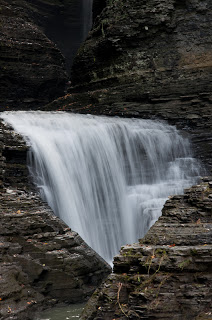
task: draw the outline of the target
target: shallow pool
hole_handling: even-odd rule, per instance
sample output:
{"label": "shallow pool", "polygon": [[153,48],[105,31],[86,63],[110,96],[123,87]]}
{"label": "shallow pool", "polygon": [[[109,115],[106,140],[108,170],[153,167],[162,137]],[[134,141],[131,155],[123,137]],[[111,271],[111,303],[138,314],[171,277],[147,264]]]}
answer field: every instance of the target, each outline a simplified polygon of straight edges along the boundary
{"label": "shallow pool", "polygon": [[36,316],[35,320],[67,320],[71,319],[71,320],[75,319],[79,319],[79,318],[84,306],[84,304],[74,304],[74,305],[59,307],[52,308],[51,310],[42,311],[42,313]]}

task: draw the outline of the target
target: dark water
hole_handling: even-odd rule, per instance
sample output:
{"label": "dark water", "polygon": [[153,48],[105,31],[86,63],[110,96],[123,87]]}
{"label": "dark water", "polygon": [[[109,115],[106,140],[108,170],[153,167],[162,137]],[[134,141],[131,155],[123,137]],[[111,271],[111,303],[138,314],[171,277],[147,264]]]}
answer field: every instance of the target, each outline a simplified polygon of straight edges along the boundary
{"label": "dark water", "polygon": [[72,319],[70,320],[78,319],[80,319],[79,318],[84,306],[84,304],[75,304],[70,306],[51,308],[53,309],[44,311],[39,315],[34,319],[36,320],[67,320]]}

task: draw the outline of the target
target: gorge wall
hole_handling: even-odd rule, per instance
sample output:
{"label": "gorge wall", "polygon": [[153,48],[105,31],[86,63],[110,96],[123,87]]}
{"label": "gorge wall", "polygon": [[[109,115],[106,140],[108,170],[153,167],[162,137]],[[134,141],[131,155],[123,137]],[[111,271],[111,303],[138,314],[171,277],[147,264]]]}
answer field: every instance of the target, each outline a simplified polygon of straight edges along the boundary
{"label": "gorge wall", "polygon": [[51,209],[42,200],[30,182],[26,161],[28,147],[19,135],[0,121],[0,218],[1,222],[0,233],[0,286],[1,290],[0,303],[0,319],[14,319],[30,320],[34,317],[35,313],[45,307],[51,307],[59,302],[74,303],[81,303],[87,299],[101,282],[111,271],[110,266],[100,257],[82,240],[80,236],[54,215]]}
{"label": "gorge wall", "polygon": [[[63,55],[55,44],[59,47],[60,33],[56,36],[46,29],[60,11],[68,20],[69,1],[23,0],[12,1],[0,0],[0,35],[1,39],[0,62],[0,110],[42,108],[46,110],[65,110],[73,112],[163,119],[190,134],[196,155],[204,162],[209,172],[212,167],[212,107],[212,75],[212,4],[210,0],[163,0],[138,1],[134,0],[94,0],[94,27],[87,40],[79,50],[72,69],[72,86],[66,95],[44,106],[51,101],[64,94],[68,78]],[[139,244],[123,247],[119,256],[115,258],[115,272],[92,298],[83,315],[84,319],[166,319],[211,319],[211,185],[209,177],[202,185],[189,189],[184,196],[174,197],[165,204],[162,217]],[[2,314],[3,319],[30,319],[32,312],[50,299],[52,305],[64,289],[64,301],[72,297],[71,291],[76,289],[77,294],[86,297],[110,270],[100,261],[97,269],[91,272],[86,284],[91,261],[95,263],[96,257],[77,235],[52,216],[48,207],[34,194],[30,194],[31,187],[28,183],[26,164],[26,146],[15,136],[1,125],[0,161],[1,215],[2,226],[0,243],[1,248]],[[54,283],[52,277],[58,276],[58,267],[65,271],[60,283]],[[88,263],[78,274],[76,260],[81,264],[86,255]],[[73,275],[78,279],[71,283]],[[85,245],[86,253],[81,250]]]}
{"label": "gorge wall", "polygon": [[39,107],[39,105],[44,104],[63,94],[66,82],[68,80],[64,65],[64,59],[60,52],[56,47],[54,43],[49,40],[42,31],[35,23],[33,19],[33,11],[29,3],[25,1],[8,1],[0,0],[0,39],[1,43],[0,60],[0,103],[1,111],[10,107],[14,109],[23,108]]}
{"label": "gorge wall", "polygon": [[22,0],[0,0],[0,39],[1,43],[0,60],[0,111],[10,108],[15,109],[37,109],[41,106],[64,94],[68,80],[68,76],[74,56],[81,43],[85,38],[91,26],[92,18],[92,0],[78,0],[60,1],[32,0],[28,1]]}
{"label": "gorge wall", "polygon": [[160,218],[149,231],[146,236],[137,243],[122,247],[119,255],[114,258],[114,271],[97,291],[93,295],[86,307],[81,318],[82,320],[103,319],[107,320],[116,319],[126,320],[147,319],[156,320],[160,319],[187,320],[208,320],[212,318],[212,310],[211,306],[212,296],[212,273],[211,262],[212,244],[211,240],[212,230],[212,221],[211,217],[212,207],[212,182],[210,177],[201,184],[186,190],[184,196],[172,196],[165,204]]}
{"label": "gorge wall", "polygon": [[131,83],[130,91],[133,95],[133,87],[138,89],[136,96],[138,100],[138,91],[140,91],[140,101],[142,101],[142,95],[148,93],[157,95],[162,93],[167,95],[197,92],[197,86],[199,92],[208,90],[211,85],[210,79],[211,63],[211,2],[207,0],[199,2],[195,0],[183,1],[167,0],[162,2],[157,0],[138,2],[134,0],[122,1],[107,1],[107,6],[96,21],[89,38],[81,49],[76,58],[73,67],[73,84],[84,85],[89,82],[89,90],[93,87],[99,88],[108,84],[117,86]]}
{"label": "gorge wall", "polygon": [[[135,117],[164,119],[189,133],[193,144],[195,154],[205,163],[209,173],[212,167],[212,111],[211,107],[212,97],[212,80],[211,76],[212,64],[211,1],[156,1],[130,1],[107,1],[107,6],[101,11],[87,40],[79,51],[73,65],[73,86],[65,97],[59,99],[46,106],[47,110],[56,109],[75,112]],[[114,257],[114,272],[92,297],[84,311],[81,319],[187,319],[211,319],[211,220],[211,178],[207,178],[204,183],[188,190],[184,196],[174,197],[165,204],[162,216],[139,243],[121,248],[120,256]]]}
{"label": "gorge wall", "polygon": [[192,133],[193,140],[196,145],[196,154],[211,166],[212,150],[211,124],[212,78],[211,80],[212,64],[211,1],[207,0],[199,2],[195,0],[183,1],[168,0],[162,1],[155,0],[138,2],[134,0],[124,1],[108,1],[105,8],[99,7],[98,1],[94,2],[100,12],[86,42],[81,47],[74,61],[72,72],[72,86],[69,90],[69,94],[49,104],[46,109],[50,110],[55,109],[86,113],[148,118],[159,118],[164,119],[175,125]]}

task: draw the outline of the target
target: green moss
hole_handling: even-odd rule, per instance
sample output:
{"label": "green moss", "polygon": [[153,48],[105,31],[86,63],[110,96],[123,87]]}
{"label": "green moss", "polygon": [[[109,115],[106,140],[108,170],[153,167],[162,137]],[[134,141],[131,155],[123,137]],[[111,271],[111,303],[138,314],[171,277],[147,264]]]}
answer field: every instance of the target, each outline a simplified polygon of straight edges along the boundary
{"label": "green moss", "polygon": [[198,251],[195,249],[191,249],[190,253],[191,253],[192,256],[198,255]]}
{"label": "green moss", "polygon": [[167,251],[165,249],[159,248],[155,250],[155,255],[161,257],[162,256],[166,256],[167,255]]}
{"label": "green moss", "polygon": [[183,261],[177,266],[182,270],[188,266],[191,262],[191,260],[189,259],[187,259]]}

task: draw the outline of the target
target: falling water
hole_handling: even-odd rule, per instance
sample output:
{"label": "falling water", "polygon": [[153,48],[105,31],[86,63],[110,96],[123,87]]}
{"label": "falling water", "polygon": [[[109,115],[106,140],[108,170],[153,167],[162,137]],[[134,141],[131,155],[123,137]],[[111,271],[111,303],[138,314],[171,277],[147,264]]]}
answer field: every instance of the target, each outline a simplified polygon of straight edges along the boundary
{"label": "falling water", "polygon": [[4,113],[0,116],[9,123],[19,132],[24,135],[31,147],[29,158],[29,168],[34,180],[40,191],[42,196],[49,204],[55,213],[73,229],[77,231],[87,243],[110,263],[114,255],[118,253],[121,245],[134,242],[143,236],[160,215],[164,203],[169,195],[182,193],[184,188],[193,184],[199,174],[199,168],[196,160],[192,158],[188,140],[179,135],[175,127],[156,121],[93,116],[62,113],[24,112],[16,112],[12,113]]}
{"label": "falling water", "polygon": [[82,0],[82,16],[83,20],[82,24],[83,26],[83,41],[85,40],[92,26],[92,12],[93,0]]}

